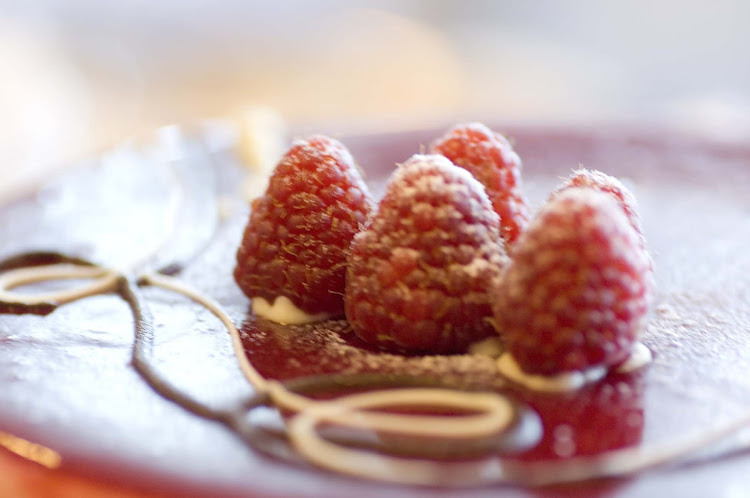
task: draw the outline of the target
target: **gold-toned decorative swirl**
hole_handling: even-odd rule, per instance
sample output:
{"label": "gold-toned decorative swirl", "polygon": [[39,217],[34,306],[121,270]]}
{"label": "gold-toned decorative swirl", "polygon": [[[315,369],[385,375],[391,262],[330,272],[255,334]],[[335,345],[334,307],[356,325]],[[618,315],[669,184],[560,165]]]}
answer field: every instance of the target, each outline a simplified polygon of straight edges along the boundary
{"label": "gold-toned decorative swirl", "polygon": [[[463,392],[448,388],[431,387],[429,382],[408,386],[403,382],[388,389],[376,389],[340,396],[331,400],[320,400],[301,394],[304,389],[294,387],[295,381],[284,383],[264,378],[253,366],[245,353],[238,329],[218,303],[174,278],[156,273],[141,275],[136,282],[117,272],[60,255],[48,264],[24,267],[23,260],[0,274],[0,299],[8,309],[42,303],[57,305],[98,294],[117,293],[130,305],[135,321],[134,365],[145,381],[162,396],[205,418],[221,422],[252,444],[256,441],[247,432],[246,411],[262,404],[275,407],[279,412],[289,413],[286,435],[299,456],[322,468],[359,477],[401,484],[461,486],[507,483],[535,485],[569,482],[604,477],[622,476],[676,462],[687,462],[690,455],[750,425],[750,413],[707,431],[677,441],[647,448],[639,447],[614,450],[597,455],[559,461],[515,462],[504,460],[497,454],[486,454],[474,464],[463,462],[448,464],[429,458],[407,458],[382,452],[371,452],[324,438],[317,429],[325,424],[354,429],[363,429],[426,440],[441,439],[464,447],[519,427],[518,408],[503,394],[491,392]],[[191,398],[161,376],[149,365],[154,333],[150,317],[137,292],[137,286],[157,286],[182,295],[207,309],[219,319],[229,332],[239,368],[257,393],[253,399],[234,410],[224,411],[211,408]],[[60,455],[45,447],[0,432],[0,445],[46,466],[54,467],[60,464]],[[19,285],[67,278],[90,279],[85,284],[40,295],[19,293],[12,290]],[[455,416],[396,413],[378,411],[404,407],[448,408]],[[308,387],[338,381],[335,375],[308,382]]]}

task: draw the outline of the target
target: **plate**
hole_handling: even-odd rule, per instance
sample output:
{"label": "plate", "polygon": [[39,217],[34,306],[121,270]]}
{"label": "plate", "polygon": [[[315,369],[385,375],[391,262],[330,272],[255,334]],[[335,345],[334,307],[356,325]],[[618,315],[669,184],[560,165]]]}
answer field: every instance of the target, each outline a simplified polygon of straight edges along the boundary
{"label": "plate", "polygon": [[[645,233],[656,264],[657,300],[642,340],[654,353],[654,362],[640,373],[625,377],[613,376],[572,396],[539,396],[509,386],[507,393],[540,412],[545,432],[541,445],[508,458],[518,461],[558,460],[628,447],[649,455],[703,438],[715,444],[691,453],[688,462],[672,462],[627,478],[593,481],[549,490],[595,495],[606,491],[621,496],[640,496],[682,491],[691,494],[748,493],[743,471],[750,467],[750,455],[736,432],[719,439],[720,431],[742,422],[750,410],[750,321],[750,198],[750,148],[714,143],[664,133],[605,127],[586,129],[494,126],[510,138],[524,162],[524,186],[533,204],[538,207],[555,185],[581,164],[621,178],[638,198]],[[117,296],[105,294],[67,304],[44,316],[0,314],[0,431],[53,450],[62,460],[56,472],[168,492],[220,495],[351,495],[435,496],[440,490],[393,486],[359,480],[288,462],[255,451],[223,425],[200,418],[154,392],[132,366],[133,320],[129,309]],[[132,274],[176,262],[183,268],[178,278],[216,300],[244,332],[249,357],[265,375],[282,377],[336,370],[334,362],[314,362],[289,334],[258,334],[259,325],[248,318],[248,301],[234,285],[230,272],[248,208],[238,192],[242,171],[230,150],[215,145],[203,127],[163,137],[155,143],[121,149],[101,159],[68,171],[0,211],[0,255],[7,256],[30,250],[56,250]],[[146,287],[141,293],[153,316],[155,336],[151,366],[179,389],[209,407],[228,406],[252,395],[252,390],[239,371],[226,330],[210,312],[177,294]],[[338,137],[350,148],[377,193],[393,168],[441,133],[438,129]],[[514,485],[498,485],[465,491],[473,496],[496,496],[499,487],[510,496],[535,496],[537,491]],[[361,350],[355,340],[348,347]]]}

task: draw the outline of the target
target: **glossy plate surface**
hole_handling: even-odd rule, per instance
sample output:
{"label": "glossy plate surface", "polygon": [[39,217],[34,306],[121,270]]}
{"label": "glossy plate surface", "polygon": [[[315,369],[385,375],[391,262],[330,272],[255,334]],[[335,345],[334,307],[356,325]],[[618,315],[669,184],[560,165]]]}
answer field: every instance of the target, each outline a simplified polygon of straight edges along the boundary
{"label": "glossy plate surface", "polygon": [[[541,411],[547,431],[541,447],[521,456],[526,459],[557,458],[628,446],[655,448],[730,422],[750,410],[750,202],[750,149],[614,129],[579,130],[497,127],[511,138],[524,162],[524,181],[529,196],[537,207],[558,182],[580,164],[620,177],[633,191],[639,202],[646,235],[656,263],[658,299],[643,340],[656,355],[647,371],[627,378],[613,377],[574,396],[546,397],[512,392]],[[435,496],[440,491],[383,486],[279,462],[253,451],[220,425],[200,419],[156,395],[130,366],[133,326],[127,307],[115,296],[98,296],[64,306],[46,317],[1,315],[0,327],[0,430],[54,449],[63,456],[61,471],[122,483],[134,482],[176,493],[349,496],[354,489],[359,496]],[[130,150],[69,172],[0,211],[0,257],[31,249],[56,249],[122,269],[153,266],[198,251],[181,278],[220,302],[238,325],[246,322],[248,303],[230,279],[234,253],[247,210],[237,193],[238,171],[230,153],[216,149],[205,155],[202,141],[193,134],[183,144],[182,153],[172,156]],[[156,366],[183,389],[216,407],[249,395],[250,389],[237,369],[226,332],[212,315],[182,298],[156,289],[144,290],[156,322]],[[684,468],[652,471],[633,478],[565,487],[570,494],[612,492],[625,496],[659,495],[667,490],[712,495],[749,492],[746,476],[750,455],[746,450]],[[430,130],[400,134],[343,137],[377,192],[392,169],[434,138],[440,131]],[[258,333],[256,324],[244,323],[250,356],[267,375],[284,376],[335,370],[335,365],[312,357],[298,340]],[[207,248],[201,243],[216,221],[196,207],[195,199],[209,200],[207,189],[220,200],[222,219]],[[511,486],[502,488],[509,496],[530,496],[539,493]],[[473,496],[497,496],[496,487],[466,491]],[[722,449],[729,452],[742,439],[729,438]],[[200,222],[184,221],[187,212]]]}

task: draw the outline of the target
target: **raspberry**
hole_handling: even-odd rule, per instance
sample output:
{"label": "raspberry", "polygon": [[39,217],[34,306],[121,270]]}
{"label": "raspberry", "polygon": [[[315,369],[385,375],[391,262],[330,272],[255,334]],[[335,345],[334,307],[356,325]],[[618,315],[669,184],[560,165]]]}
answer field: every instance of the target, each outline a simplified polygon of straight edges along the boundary
{"label": "raspberry", "polygon": [[637,207],[636,199],[630,191],[616,178],[596,170],[589,170],[582,168],[573,173],[568,179],[551,194],[551,198],[568,189],[581,187],[594,189],[612,195],[626,214],[642,243],[645,248],[645,240]]}
{"label": "raspberry", "polygon": [[325,313],[331,315],[342,315],[346,259],[352,238],[366,218],[372,206],[370,195],[348,151],[341,143],[323,136],[316,136],[305,140],[297,141],[282,158],[274,171],[265,194],[253,201],[251,215],[238,251],[234,277],[243,292],[250,298],[261,297],[271,302],[278,296],[285,296],[299,308],[310,314]]}
{"label": "raspberry", "polygon": [[365,229],[355,236],[350,255],[346,286],[346,315],[355,333],[363,340],[386,349],[413,352],[447,353],[464,351],[470,343],[496,333],[491,322],[492,311],[488,292],[507,260],[499,230],[499,221],[480,183],[467,172],[440,155],[415,155],[397,170],[388,182],[385,196]]}
{"label": "raspberry", "polygon": [[467,170],[483,184],[495,210],[500,216],[501,232],[506,242],[512,243],[525,228],[530,217],[528,204],[521,191],[521,160],[504,137],[478,122],[456,126],[431,145],[431,151],[445,156],[455,164]]}
{"label": "raspberry", "polygon": [[571,188],[554,196],[540,212],[513,248],[512,261],[504,273],[496,290],[494,309],[496,322],[509,350],[522,369],[528,373],[547,375],[599,365],[610,366],[625,361],[643,326],[649,303],[651,271],[650,260],[626,215],[611,196],[593,189]]}

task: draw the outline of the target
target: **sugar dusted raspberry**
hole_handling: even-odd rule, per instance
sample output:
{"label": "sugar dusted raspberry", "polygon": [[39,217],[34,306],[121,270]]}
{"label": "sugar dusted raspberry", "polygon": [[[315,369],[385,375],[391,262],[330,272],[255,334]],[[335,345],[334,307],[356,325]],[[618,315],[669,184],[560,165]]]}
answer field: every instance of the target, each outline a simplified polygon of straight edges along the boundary
{"label": "sugar dusted raspberry", "polygon": [[625,186],[621,181],[614,177],[606,174],[600,171],[581,168],[573,172],[571,176],[551,194],[551,198],[571,188],[588,188],[604,192],[612,196],[616,200],[627,216],[631,224],[640,238],[645,246],[645,241],[642,228],[636,200],[633,194]]}
{"label": "sugar dusted raspberry", "polygon": [[527,201],[521,191],[521,160],[504,136],[479,123],[471,123],[456,126],[431,145],[431,151],[445,156],[455,164],[467,170],[483,184],[495,210],[500,216],[502,237],[509,243],[513,243],[527,225],[530,215]]}
{"label": "sugar dusted raspberry", "polygon": [[496,322],[509,350],[522,369],[527,373],[548,375],[600,365],[611,366],[626,359],[643,326],[650,299],[650,260],[629,220],[612,196],[593,189],[570,188],[554,196],[542,210],[513,247],[512,262],[506,269],[496,290],[494,309]]}
{"label": "sugar dusted raspberry", "polygon": [[499,220],[482,187],[469,173],[439,155],[416,155],[399,168],[389,181],[385,196],[365,230],[355,236],[350,255],[346,286],[346,315],[356,334],[366,342],[391,350],[439,353],[464,351],[468,344],[495,333],[490,319],[492,312],[487,292],[507,260],[499,230]]}
{"label": "sugar dusted raspberry", "polygon": [[372,203],[368,190],[362,179],[348,150],[338,141],[322,136],[315,136],[305,140],[296,141],[280,161],[271,178],[265,194],[253,201],[250,218],[238,251],[234,277],[240,287],[249,298],[261,297],[270,302],[279,296],[285,296],[303,311],[312,314],[342,315],[346,258],[352,238],[369,213]]}

